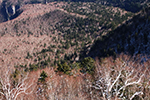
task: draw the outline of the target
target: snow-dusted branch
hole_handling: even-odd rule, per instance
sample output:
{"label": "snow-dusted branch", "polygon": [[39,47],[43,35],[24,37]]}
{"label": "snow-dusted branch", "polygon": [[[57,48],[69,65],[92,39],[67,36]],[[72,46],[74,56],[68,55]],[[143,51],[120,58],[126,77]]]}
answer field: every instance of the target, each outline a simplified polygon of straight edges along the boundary
{"label": "snow-dusted branch", "polygon": [[[143,94],[143,90],[142,89],[144,88],[143,85],[146,73],[148,69],[146,68],[142,65],[139,64],[141,63],[136,63],[132,61],[125,59],[127,60],[125,60],[118,58],[114,61],[111,59],[107,60],[109,59],[104,60],[100,63],[101,64],[97,63],[96,73],[97,71],[97,76],[96,78],[97,80],[94,86],[93,87],[100,92],[101,96],[103,96],[103,99],[110,100],[115,98],[132,100],[134,97],[138,95],[139,97]],[[145,82],[148,83],[148,82],[149,81]]]}
{"label": "snow-dusted branch", "polygon": [[19,78],[18,81],[16,85],[13,84],[13,81],[11,77],[12,72],[10,71],[12,71],[9,67],[7,68],[3,68],[1,69],[0,80],[0,88],[1,86],[0,94],[5,98],[8,100],[16,100],[18,96],[18,95],[23,94],[29,94],[33,92],[34,90],[35,85],[34,83],[34,79],[31,79],[33,80],[29,82],[29,74],[27,73],[22,74],[20,78],[19,76],[20,80]]}

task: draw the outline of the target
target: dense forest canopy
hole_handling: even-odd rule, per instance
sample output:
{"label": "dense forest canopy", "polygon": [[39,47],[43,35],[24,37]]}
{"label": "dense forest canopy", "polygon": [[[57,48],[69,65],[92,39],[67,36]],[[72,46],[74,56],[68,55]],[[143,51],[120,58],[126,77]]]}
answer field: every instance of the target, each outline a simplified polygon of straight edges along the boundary
{"label": "dense forest canopy", "polygon": [[119,7],[124,9],[128,11],[134,12],[138,12],[139,11],[145,6],[146,6],[147,3],[150,2],[150,0],[54,0],[57,1],[64,1],[79,2],[94,2],[99,3],[105,5]]}

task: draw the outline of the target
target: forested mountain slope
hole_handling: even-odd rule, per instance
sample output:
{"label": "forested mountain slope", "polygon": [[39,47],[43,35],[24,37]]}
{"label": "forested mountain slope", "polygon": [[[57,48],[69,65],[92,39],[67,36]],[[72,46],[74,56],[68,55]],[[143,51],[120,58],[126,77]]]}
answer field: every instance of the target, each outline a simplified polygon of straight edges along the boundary
{"label": "forested mountain slope", "polygon": [[[77,61],[85,55],[80,54],[86,47],[89,50],[94,40],[102,35],[107,34],[107,32],[112,30],[116,28],[117,26],[133,16],[133,13],[125,11],[119,8],[106,6],[90,2],[84,3],[77,3],[71,2],[73,3],[61,2],[57,3],[53,2],[48,4],[28,4],[21,8],[23,12],[16,18],[0,24],[1,44],[1,48],[0,53],[4,62],[6,57],[10,54],[10,63],[13,57],[14,60],[12,66],[24,65],[35,64],[38,66],[46,67],[48,64],[53,66],[62,61],[72,62]],[[10,41],[12,46],[9,46]]]}
{"label": "forested mountain slope", "polygon": [[[122,8],[128,11],[134,12],[138,12],[139,11],[144,7],[150,3],[150,0],[71,0],[69,1],[80,2],[94,2],[104,5],[118,7]],[[65,0],[67,1],[69,0]]]}
{"label": "forested mountain slope", "polygon": [[13,19],[17,17],[23,12],[18,9],[20,8],[27,4],[45,4],[56,1],[56,2],[59,1],[59,2],[61,1],[65,2],[63,1],[70,2],[93,2],[97,4],[100,4],[110,6],[119,7],[128,11],[130,11],[134,13],[140,11],[142,8],[147,6],[148,4],[149,6],[150,1],[148,0],[21,0],[23,1],[17,0],[1,0],[0,3],[0,17],[1,15],[0,23],[6,21]]}
{"label": "forested mountain slope", "polygon": [[132,55],[135,56],[138,54],[146,55],[149,56],[150,54],[150,43],[149,39],[150,35],[150,8],[147,8],[143,10],[137,15],[136,15],[131,19],[127,21],[127,22],[120,26],[116,29],[115,30],[110,32],[106,35],[97,40],[93,46],[90,53],[88,54],[94,57],[99,55],[99,57],[114,56],[117,54],[119,54],[122,52],[126,54]]}
{"label": "forested mountain slope", "polygon": [[122,8],[128,11],[134,12],[138,12],[139,11],[144,7],[150,3],[150,0],[97,0],[97,2],[100,2],[105,5],[109,5]]}

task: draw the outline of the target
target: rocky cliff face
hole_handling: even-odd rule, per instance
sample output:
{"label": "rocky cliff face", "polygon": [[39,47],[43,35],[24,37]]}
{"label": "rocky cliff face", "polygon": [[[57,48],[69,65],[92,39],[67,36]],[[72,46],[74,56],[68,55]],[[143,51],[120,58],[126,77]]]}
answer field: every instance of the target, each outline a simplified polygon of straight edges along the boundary
{"label": "rocky cliff face", "polygon": [[0,6],[0,14],[1,20],[0,18],[0,23],[3,22],[16,18],[21,12],[19,9],[20,7],[20,5],[18,5],[8,4],[7,2],[3,1]]}
{"label": "rocky cliff face", "polygon": [[11,20],[15,18],[20,15],[20,14],[22,11],[18,9],[27,4],[42,3],[46,4],[46,0],[21,0],[23,1],[17,0],[6,0],[8,1],[4,0],[0,0],[0,23],[10,20]]}

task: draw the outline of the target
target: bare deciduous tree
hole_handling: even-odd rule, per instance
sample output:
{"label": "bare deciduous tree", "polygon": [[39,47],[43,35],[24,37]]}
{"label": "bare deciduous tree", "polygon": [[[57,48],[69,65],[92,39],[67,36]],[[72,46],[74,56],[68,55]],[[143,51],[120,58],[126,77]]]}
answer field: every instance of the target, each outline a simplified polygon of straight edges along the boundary
{"label": "bare deciduous tree", "polygon": [[22,94],[31,94],[34,90],[35,85],[34,84],[34,80],[33,78],[31,82],[31,79],[29,77],[29,73],[23,73],[19,76],[21,76],[15,84],[13,82],[15,81],[11,78],[12,70],[12,69],[8,67],[7,68],[3,67],[2,69],[1,67],[0,80],[0,92],[1,96],[0,98],[4,98],[8,100],[16,100],[19,95]]}
{"label": "bare deciduous tree", "polygon": [[116,59],[116,60],[110,58],[103,60],[99,65],[99,61],[97,61],[97,66],[96,70],[97,74],[96,80],[97,79],[94,86],[91,86],[95,89],[99,91],[99,93],[103,100],[121,99],[131,100],[134,98],[139,98],[143,99],[142,95],[144,94],[144,88],[147,87],[145,84],[150,85],[146,83],[150,82],[149,81],[149,79],[145,80],[148,73],[148,68],[139,63],[136,62],[130,59],[125,55],[121,57]]}

